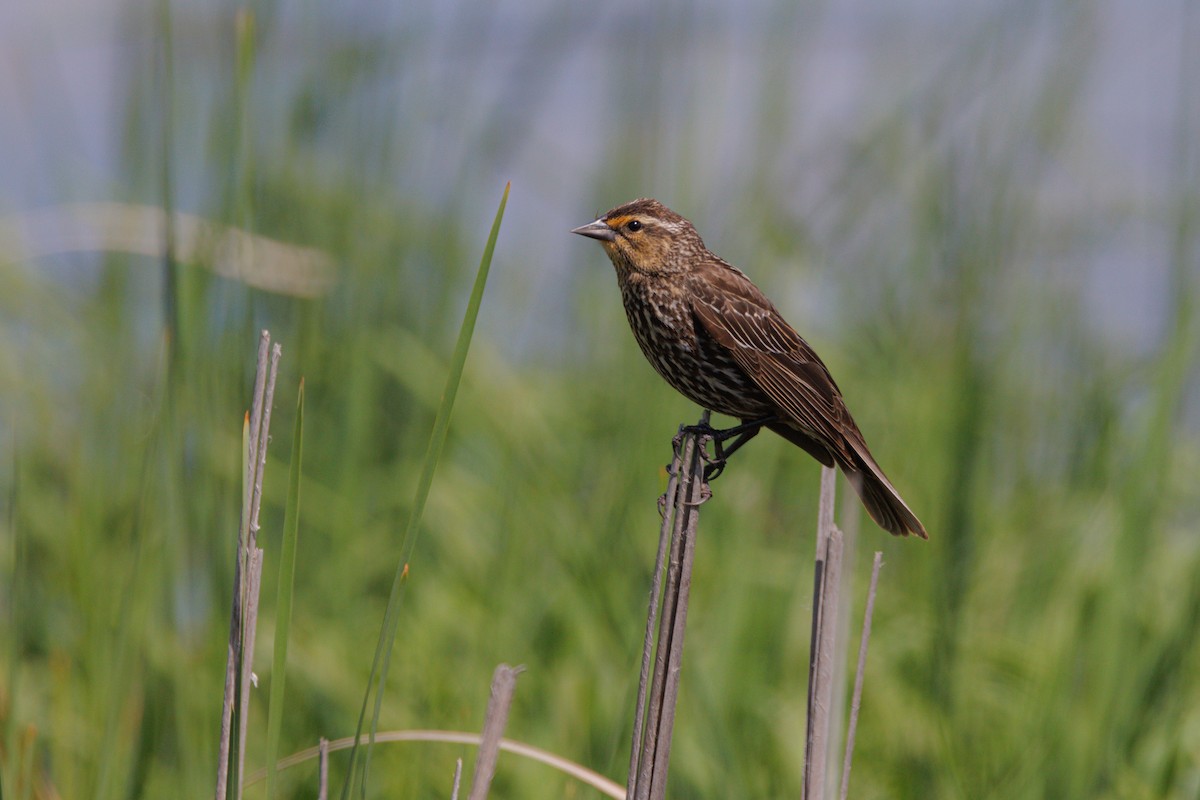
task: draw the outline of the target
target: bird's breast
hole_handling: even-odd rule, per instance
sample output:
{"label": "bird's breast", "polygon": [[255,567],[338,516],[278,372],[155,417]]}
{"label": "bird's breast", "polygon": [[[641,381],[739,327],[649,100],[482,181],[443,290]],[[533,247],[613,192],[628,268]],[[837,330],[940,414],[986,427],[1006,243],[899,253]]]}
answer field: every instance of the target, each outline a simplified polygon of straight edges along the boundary
{"label": "bird's breast", "polygon": [[669,384],[686,397],[705,408],[727,415],[744,418],[762,417],[772,413],[770,401],[737,364],[731,353],[700,329],[686,297],[672,287],[660,287],[623,281],[621,286],[624,305],[631,328],[644,355],[654,368]]}
{"label": "bird's breast", "polygon": [[632,329],[646,356],[655,364],[656,358],[651,354],[661,349],[672,352],[694,353],[697,346],[695,324],[689,305],[680,294],[664,287],[657,287],[653,284],[625,282],[622,286],[623,303]]}

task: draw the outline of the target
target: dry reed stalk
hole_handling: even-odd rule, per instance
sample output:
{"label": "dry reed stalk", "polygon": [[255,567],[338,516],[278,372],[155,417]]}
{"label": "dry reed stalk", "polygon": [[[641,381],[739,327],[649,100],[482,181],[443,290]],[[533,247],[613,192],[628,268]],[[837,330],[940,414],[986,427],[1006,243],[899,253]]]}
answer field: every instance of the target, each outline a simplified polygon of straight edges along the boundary
{"label": "dry reed stalk", "polygon": [[458,800],[460,790],[463,767],[463,758],[457,758],[456,763],[452,788],[452,795],[451,800]]}
{"label": "dry reed stalk", "polygon": [[[660,543],[652,585],[633,734],[630,769],[627,784],[627,797],[631,800],[659,800],[664,797],[678,690],[699,512],[698,507],[710,496],[705,478],[703,452],[706,436],[691,430],[683,430],[676,439],[668,489],[664,499]],[[664,556],[668,552],[665,593],[660,590]],[[648,693],[646,687],[653,643],[653,672]],[[656,642],[650,640],[657,620],[658,630]],[[705,412],[700,424],[707,427],[709,415]]]}
{"label": "dry reed stalk", "polygon": [[[252,666],[263,552],[257,545],[258,522],[273,397],[281,349],[278,343],[271,349],[269,331],[263,330],[260,336],[254,393],[246,431],[246,473],[243,488],[243,504],[238,536],[237,566],[235,570],[225,686],[223,700],[217,781],[215,795],[218,800],[241,796],[250,687],[254,679]],[[233,753],[233,710],[238,709],[237,753]]]}
{"label": "dry reed stalk", "polygon": [[848,795],[848,786],[865,673],[865,667],[878,579],[882,563],[882,552],[878,551],[874,555],[873,568],[869,586],[855,677],[843,763],[840,791],[840,800],[846,800]]}
{"label": "dry reed stalk", "polygon": [[822,472],[813,594],[813,615],[810,655],[807,732],[803,776],[803,798],[817,800],[824,795],[829,744],[832,696],[835,679],[833,667],[839,599],[842,547],[841,533],[833,523],[836,479],[836,471],[824,466]]}
{"label": "dry reed stalk", "polygon": [[503,732],[506,726],[515,688],[517,676],[523,671],[521,667],[512,667],[506,664],[499,664],[494,671],[481,741],[468,800],[486,800],[495,771]]}
{"label": "dry reed stalk", "polygon": [[319,777],[318,800],[327,800],[328,796],[328,775],[330,744],[329,740],[324,737],[320,737],[318,746],[319,758]]}

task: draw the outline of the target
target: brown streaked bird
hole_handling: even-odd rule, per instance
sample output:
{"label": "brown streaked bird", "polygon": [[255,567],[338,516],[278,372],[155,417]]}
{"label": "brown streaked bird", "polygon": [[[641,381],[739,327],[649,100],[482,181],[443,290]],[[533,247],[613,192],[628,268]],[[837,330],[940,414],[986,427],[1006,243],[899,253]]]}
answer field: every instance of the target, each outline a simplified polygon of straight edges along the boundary
{"label": "brown streaked bird", "polygon": [[703,408],[740,419],[743,425],[715,433],[718,442],[737,434],[739,439],[716,454],[720,462],[765,426],[806,451],[823,465],[840,467],[856,490],[869,514],[885,530],[896,535],[927,537],[925,529],[877,464],[825,364],[746,275],[708,250],[691,222],[652,199],[639,199],[620,206],[571,232],[598,240],[614,265],[628,320],[644,355],[670,385]]}

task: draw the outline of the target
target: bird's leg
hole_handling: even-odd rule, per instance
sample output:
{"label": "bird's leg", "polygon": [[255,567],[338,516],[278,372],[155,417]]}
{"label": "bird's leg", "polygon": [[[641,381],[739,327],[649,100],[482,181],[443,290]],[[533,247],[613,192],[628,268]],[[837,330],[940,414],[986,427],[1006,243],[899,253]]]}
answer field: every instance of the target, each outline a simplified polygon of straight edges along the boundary
{"label": "bird's leg", "polygon": [[[717,432],[713,437],[714,447],[714,455],[705,468],[705,480],[711,482],[721,475],[726,467],[730,456],[758,433],[766,422],[772,421],[768,419],[755,421]],[[733,439],[729,445],[724,445],[727,439]]]}
{"label": "bird's leg", "polygon": [[[778,417],[772,416],[750,421],[727,429],[716,430],[705,422],[697,425],[684,427],[680,433],[690,432],[711,438],[714,444],[714,454],[712,458],[705,457],[708,462],[705,468],[705,480],[710,482],[720,475],[726,467],[728,458],[760,431],[763,426],[779,421]],[[726,440],[733,440],[731,444],[725,445]]]}

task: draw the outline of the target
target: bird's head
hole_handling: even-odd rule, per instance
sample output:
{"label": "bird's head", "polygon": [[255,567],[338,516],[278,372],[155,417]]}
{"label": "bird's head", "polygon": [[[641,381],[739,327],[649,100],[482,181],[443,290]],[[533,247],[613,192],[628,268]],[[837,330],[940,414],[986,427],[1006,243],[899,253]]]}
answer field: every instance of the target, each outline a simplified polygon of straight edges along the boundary
{"label": "bird's head", "polygon": [[639,199],[614,208],[589,224],[573,229],[574,233],[600,241],[618,273],[637,272],[645,275],[668,274],[686,271],[696,256],[704,252],[704,245],[690,222],[654,199]]}

